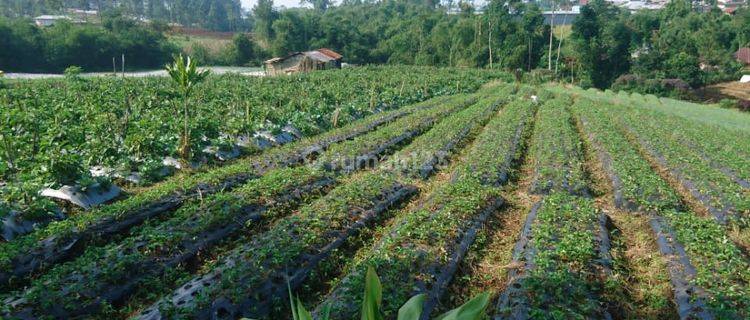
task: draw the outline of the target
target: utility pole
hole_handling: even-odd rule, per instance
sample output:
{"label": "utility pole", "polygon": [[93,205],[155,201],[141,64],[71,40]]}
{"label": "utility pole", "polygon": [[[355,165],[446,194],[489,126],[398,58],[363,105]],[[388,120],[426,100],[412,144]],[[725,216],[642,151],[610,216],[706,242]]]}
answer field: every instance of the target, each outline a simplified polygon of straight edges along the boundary
{"label": "utility pole", "polygon": [[112,57],[113,69],[113,76],[117,77],[116,76],[117,74],[116,67],[116,58],[114,57]]}
{"label": "utility pole", "polygon": [[[558,72],[558,68],[561,50],[561,46],[563,41],[564,41],[564,28],[560,28],[560,38],[558,42],[557,55],[555,65],[555,76]],[[563,20],[563,26],[566,25],[567,21],[567,14],[565,14]]]}
{"label": "utility pole", "polygon": [[125,56],[126,55],[122,54],[122,67],[121,65],[122,71],[122,76],[124,79],[125,75]]}
{"label": "utility pole", "polygon": [[552,14],[550,22],[550,32],[549,39],[548,60],[548,70],[552,70],[552,54],[553,36],[554,32],[555,14],[555,3],[556,2],[552,1]]}
{"label": "utility pole", "polygon": [[492,45],[491,38],[492,40],[492,27],[491,20],[489,20],[488,23],[488,38],[489,58],[489,66],[491,70],[493,67]]}
{"label": "utility pole", "polygon": [[532,36],[530,33],[528,36],[528,42],[529,40],[528,47],[527,71],[531,72],[531,66],[532,48],[533,45],[532,40]]}

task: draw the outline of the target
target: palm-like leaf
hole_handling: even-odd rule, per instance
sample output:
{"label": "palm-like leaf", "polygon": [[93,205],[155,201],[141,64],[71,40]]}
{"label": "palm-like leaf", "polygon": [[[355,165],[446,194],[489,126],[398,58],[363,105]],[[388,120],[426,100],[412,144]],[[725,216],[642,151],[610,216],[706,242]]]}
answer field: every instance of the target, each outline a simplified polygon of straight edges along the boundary
{"label": "palm-like leaf", "polygon": [[366,280],[364,298],[362,305],[362,311],[361,320],[381,320],[384,319],[380,310],[382,302],[382,288],[380,280],[375,271],[372,267],[369,267],[366,276]]}
{"label": "palm-like leaf", "polygon": [[461,306],[445,313],[439,316],[436,320],[478,320],[482,318],[489,303],[490,297],[489,293],[485,292],[475,297]]}
{"label": "palm-like leaf", "polygon": [[423,310],[423,306],[426,298],[426,294],[420,294],[414,296],[410,299],[399,309],[398,314],[398,320],[419,320],[421,316]]}
{"label": "palm-like leaf", "polygon": [[171,78],[179,87],[184,95],[189,95],[195,85],[205,80],[210,73],[210,70],[199,71],[197,67],[197,63],[189,56],[186,58],[181,55],[177,56],[172,64],[168,64],[165,68]]}
{"label": "palm-like leaf", "polygon": [[197,67],[197,63],[188,56],[186,59],[181,55],[175,57],[174,62],[165,66],[166,71],[174,82],[178,85],[183,97],[183,110],[184,126],[179,149],[179,153],[186,164],[189,163],[190,151],[189,105],[188,100],[194,86],[206,79],[210,73],[210,70],[198,71]]}

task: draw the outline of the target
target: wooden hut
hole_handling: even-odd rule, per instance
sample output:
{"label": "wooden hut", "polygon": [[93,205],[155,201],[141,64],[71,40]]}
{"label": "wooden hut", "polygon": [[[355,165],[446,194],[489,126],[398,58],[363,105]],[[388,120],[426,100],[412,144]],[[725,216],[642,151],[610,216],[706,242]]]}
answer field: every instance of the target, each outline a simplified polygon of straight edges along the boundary
{"label": "wooden hut", "polygon": [[264,62],[265,70],[267,75],[271,75],[288,74],[298,72],[307,72],[315,70],[336,69],[341,67],[343,57],[339,54],[329,49],[322,48],[317,50],[302,52],[295,52],[283,57],[278,57],[270,59]]}

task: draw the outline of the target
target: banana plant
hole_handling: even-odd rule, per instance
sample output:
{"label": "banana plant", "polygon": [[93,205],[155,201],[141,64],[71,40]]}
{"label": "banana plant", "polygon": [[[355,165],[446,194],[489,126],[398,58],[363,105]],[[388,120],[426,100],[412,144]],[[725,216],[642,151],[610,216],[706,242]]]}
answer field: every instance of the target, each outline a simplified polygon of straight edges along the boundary
{"label": "banana plant", "polygon": [[[361,320],[385,320],[381,310],[382,298],[382,286],[379,278],[373,268],[369,267],[366,276],[364,296],[362,304],[362,309]],[[489,304],[490,297],[489,293],[485,292],[475,297],[458,308],[449,311],[435,318],[435,320],[479,320],[483,318],[486,309]],[[399,309],[398,313],[397,320],[418,320],[422,317],[423,306],[426,298],[426,294],[420,294],[412,297]],[[306,310],[298,297],[293,297],[289,288],[289,296],[291,303],[291,307],[293,320],[314,320],[312,314]],[[319,320],[330,320],[330,311],[329,306],[325,306]]]}
{"label": "banana plant", "polygon": [[206,79],[210,73],[210,70],[201,71],[197,70],[197,63],[189,55],[186,59],[181,55],[175,56],[173,64],[168,64],[165,68],[170,77],[177,85],[182,96],[183,102],[182,109],[184,125],[179,149],[179,153],[183,161],[187,164],[189,163],[191,149],[190,148],[189,108],[189,97],[195,86]]}

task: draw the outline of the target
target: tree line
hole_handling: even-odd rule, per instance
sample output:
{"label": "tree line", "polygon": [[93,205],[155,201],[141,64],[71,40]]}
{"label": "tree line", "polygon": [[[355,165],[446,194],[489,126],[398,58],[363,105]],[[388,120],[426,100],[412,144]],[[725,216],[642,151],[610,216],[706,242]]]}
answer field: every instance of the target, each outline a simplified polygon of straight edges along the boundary
{"label": "tree line", "polygon": [[78,66],[87,71],[99,71],[112,70],[114,62],[119,70],[122,66],[122,54],[127,57],[126,63],[129,68],[147,68],[162,67],[179,49],[168,41],[161,30],[121,16],[113,16],[104,18],[101,26],[78,24],[62,21],[41,29],[25,19],[0,19],[0,70],[28,72],[60,72],[71,66]]}
{"label": "tree line", "polygon": [[[661,10],[644,10],[633,13],[604,0],[594,0],[582,7],[580,15],[574,20],[570,37],[563,36],[546,25],[537,3],[526,3],[516,0],[490,0],[479,15],[473,5],[462,1],[457,3],[414,0],[367,2],[347,0],[334,7],[327,0],[308,0],[314,8],[275,10],[272,0],[260,0],[253,9],[254,29],[257,40],[274,55],[326,46],[339,51],[352,63],[385,63],[496,68],[518,71],[545,70],[542,74],[549,78],[568,79],[586,87],[609,88],[614,84],[652,93],[662,93],[674,89],[694,87],[735,78],[743,67],[732,56],[738,48],[750,45],[750,9],[742,9],[729,16],[715,6],[695,5],[691,0],[674,0]],[[549,8],[560,8],[564,1],[549,1],[542,4]]]}
{"label": "tree line", "polygon": [[[571,81],[582,86],[630,88],[651,93],[663,93],[675,89],[695,87],[736,77],[743,67],[731,56],[738,48],[750,45],[750,9],[741,9],[729,16],[714,6],[697,6],[691,0],[674,0],[661,10],[645,10],[632,13],[603,0],[592,0],[573,22],[571,36],[564,35],[546,25],[539,5],[554,9],[564,6],[564,0],[548,0],[542,3],[525,3],[519,0],[491,0],[479,9],[467,1],[407,0],[383,0],[379,1],[345,0],[334,6],[330,0],[302,0],[310,5],[306,8],[277,8],[272,0],[259,0],[249,13],[243,17],[238,0],[164,0],[154,1],[132,0],[0,0],[0,9],[8,15],[11,3],[26,3],[28,8],[36,8],[34,4],[73,6],[77,2],[83,8],[114,8],[125,17],[141,12],[152,20],[151,24],[118,22],[128,27],[113,28],[105,23],[102,31],[89,30],[82,26],[60,25],[42,31],[16,23],[0,24],[0,28],[13,25],[22,38],[43,39],[49,49],[41,49],[57,69],[68,63],[79,65],[109,63],[111,53],[130,49],[120,47],[110,48],[110,43],[90,34],[110,34],[109,39],[130,39],[121,43],[141,43],[146,53],[142,55],[143,64],[160,65],[175,52],[160,35],[167,20],[207,26],[213,30],[244,30],[253,32],[252,42],[238,36],[224,61],[237,64],[257,63],[265,58],[322,47],[340,52],[350,64],[378,63],[491,68],[538,74],[541,78]],[[74,46],[69,51],[53,49],[59,44],[71,44],[77,41],[87,41],[92,46],[101,45],[101,58],[75,61]],[[0,68],[9,69],[7,61],[0,52]],[[221,14],[210,14],[219,7],[224,9]],[[211,16],[232,17],[214,21]],[[128,32],[145,28],[148,32]],[[127,34],[140,34],[132,39]],[[0,43],[8,38],[0,35]],[[189,19],[204,19],[200,23]]]}
{"label": "tree line", "polygon": [[127,16],[144,20],[156,20],[171,23],[178,23],[185,26],[200,27],[217,31],[243,31],[249,29],[248,21],[244,14],[239,0],[0,0],[0,15],[10,18],[31,17],[46,14],[52,14],[65,13],[67,9],[95,10],[102,13],[117,11]]}
{"label": "tree line", "polygon": [[578,74],[582,85],[604,88],[630,89],[648,93],[665,94],[717,82],[738,79],[743,66],[732,55],[740,48],[750,45],[750,11],[746,8],[738,10],[734,15],[726,14],[716,7],[697,6],[690,0],[672,0],[663,10],[647,10],[631,13],[602,0],[595,0],[582,8],[581,13],[572,26],[572,44],[565,54],[573,63],[565,72],[569,74]]}
{"label": "tree line", "polygon": [[458,3],[454,9],[429,1],[409,0],[370,2],[346,1],[334,7],[322,0],[315,0],[313,9],[289,9],[278,11],[274,9],[272,0],[260,0],[253,10],[255,37],[274,55],[320,47],[327,47],[339,51],[349,62],[357,64],[372,63],[386,63],[449,66],[486,67],[529,70],[537,67],[544,52],[545,44],[551,29],[544,24],[542,13],[536,5],[515,0],[505,1],[491,1],[481,14],[477,14],[474,7],[466,2]]}

